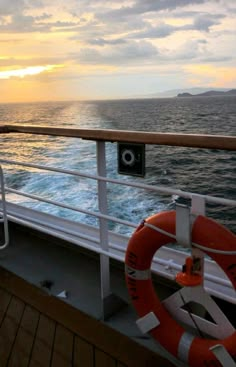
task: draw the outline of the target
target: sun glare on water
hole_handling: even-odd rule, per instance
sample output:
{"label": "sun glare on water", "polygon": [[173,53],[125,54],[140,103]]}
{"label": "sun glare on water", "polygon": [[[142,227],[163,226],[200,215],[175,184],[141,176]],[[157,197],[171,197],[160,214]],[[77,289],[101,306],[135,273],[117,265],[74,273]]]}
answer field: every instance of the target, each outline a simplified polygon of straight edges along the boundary
{"label": "sun glare on water", "polygon": [[28,67],[21,69],[10,70],[4,71],[0,71],[0,79],[8,79],[12,77],[16,77],[23,78],[26,76],[29,76],[39,74],[46,71],[49,71],[55,68],[57,66],[53,65],[48,65],[44,66],[36,66]]}

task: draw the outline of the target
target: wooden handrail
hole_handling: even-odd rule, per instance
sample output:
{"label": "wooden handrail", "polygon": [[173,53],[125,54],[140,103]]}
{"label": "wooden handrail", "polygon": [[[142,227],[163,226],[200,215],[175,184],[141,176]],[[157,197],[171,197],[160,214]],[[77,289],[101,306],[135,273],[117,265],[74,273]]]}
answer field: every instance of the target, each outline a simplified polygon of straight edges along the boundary
{"label": "wooden handrail", "polygon": [[194,148],[215,149],[236,151],[236,136],[213,135],[197,134],[167,133],[138,131],[91,129],[81,129],[58,127],[35,126],[31,125],[4,125],[0,127],[0,133],[23,133],[70,137],[82,138],[82,139],[98,141],[98,140],[112,142],[118,142],[137,143],[161,145],[175,146],[190,147]]}

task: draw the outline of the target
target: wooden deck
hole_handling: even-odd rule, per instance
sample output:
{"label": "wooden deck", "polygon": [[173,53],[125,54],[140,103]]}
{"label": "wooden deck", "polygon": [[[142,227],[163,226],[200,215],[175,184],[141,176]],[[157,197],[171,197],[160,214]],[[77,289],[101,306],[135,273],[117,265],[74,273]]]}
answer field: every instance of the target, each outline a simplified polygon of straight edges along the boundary
{"label": "wooden deck", "polygon": [[19,367],[131,367],[173,366],[171,363],[102,323],[81,312],[57,298],[50,295],[0,267],[0,366]]}

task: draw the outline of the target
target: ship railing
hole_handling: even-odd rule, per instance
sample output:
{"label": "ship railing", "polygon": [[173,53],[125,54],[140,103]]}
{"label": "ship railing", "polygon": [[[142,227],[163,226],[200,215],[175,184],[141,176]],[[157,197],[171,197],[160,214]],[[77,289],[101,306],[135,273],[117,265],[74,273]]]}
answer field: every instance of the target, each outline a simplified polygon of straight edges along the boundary
{"label": "ship railing", "polygon": [[[125,251],[128,240],[127,236],[110,233],[108,225],[109,221],[130,227],[134,229],[138,224],[109,215],[107,203],[107,183],[129,186],[166,195],[175,195],[191,200],[191,213],[205,215],[205,209],[206,203],[218,204],[236,208],[236,201],[207,195],[203,195],[157,185],[152,185],[106,177],[106,157],[105,142],[119,142],[147,144],[193,147],[211,149],[236,150],[236,137],[207,135],[173,134],[152,133],[108,130],[100,130],[53,128],[38,126],[16,125],[5,125],[0,128],[0,133],[16,133],[50,135],[92,140],[96,142],[96,153],[97,171],[96,175],[84,173],[83,172],[5,159],[0,160],[1,165],[19,165],[23,167],[49,171],[81,177],[97,181],[98,207],[98,212],[76,207],[37,195],[25,192],[5,186],[6,193],[18,195],[82,213],[98,218],[99,225],[96,229],[85,225],[81,229],[80,224],[50,215],[41,213],[37,211],[7,202],[6,208],[8,219],[27,225],[44,232],[69,240],[73,243],[100,254],[101,286],[101,296],[104,306],[104,314],[106,314],[107,299],[111,296],[109,258],[124,262]],[[204,276],[205,280],[205,287],[209,293],[232,303],[236,303],[235,294],[231,284],[213,261],[206,259],[207,264]],[[174,280],[176,272],[181,270],[183,264],[182,253],[176,249],[163,247],[154,259],[152,270],[158,274]],[[178,210],[182,218],[179,222],[185,222],[186,216],[186,211]]]}

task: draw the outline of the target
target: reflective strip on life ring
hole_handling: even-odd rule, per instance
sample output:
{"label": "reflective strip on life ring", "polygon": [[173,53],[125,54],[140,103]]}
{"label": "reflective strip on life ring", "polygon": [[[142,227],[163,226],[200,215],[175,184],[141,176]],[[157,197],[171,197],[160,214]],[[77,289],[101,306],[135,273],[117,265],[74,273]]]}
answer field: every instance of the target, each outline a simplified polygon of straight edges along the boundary
{"label": "reflective strip on life ring", "polygon": [[[136,230],[129,241],[125,259],[126,273],[126,281],[130,297],[140,319],[152,312],[159,322],[150,330],[150,334],[167,350],[178,359],[193,367],[222,366],[210,349],[214,344],[222,344],[232,357],[236,359],[236,331],[231,335],[223,340],[205,339],[194,336],[188,332],[173,319],[171,315],[158,298],[152,283],[150,271],[152,259],[156,251],[162,246],[168,244],[173,243],[173,238],[158,232],[142,224]],[[232,251],[236,251],[236,236],[223,226],[213,220],[203,216],[198,216],[194,222],[192,229],[192,242],[209,249]],[[173,235],[177,232],[175,227],[176,217],[175,211],[167,211],[154,215],[144,221]],[[236,255],[231,255],[212,253],[213,252],[203,251],[214,259],[223,270],[231,281],[236,290]]]}

